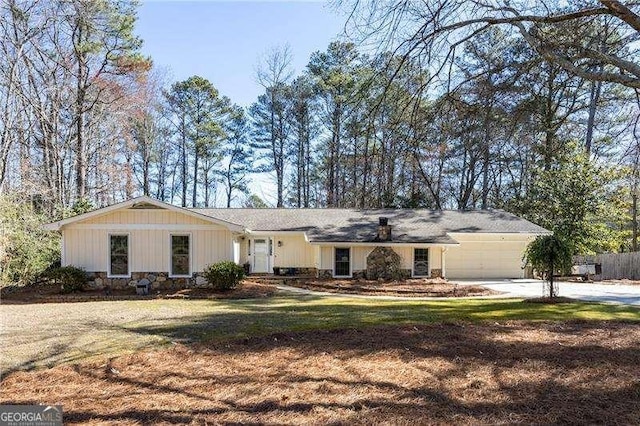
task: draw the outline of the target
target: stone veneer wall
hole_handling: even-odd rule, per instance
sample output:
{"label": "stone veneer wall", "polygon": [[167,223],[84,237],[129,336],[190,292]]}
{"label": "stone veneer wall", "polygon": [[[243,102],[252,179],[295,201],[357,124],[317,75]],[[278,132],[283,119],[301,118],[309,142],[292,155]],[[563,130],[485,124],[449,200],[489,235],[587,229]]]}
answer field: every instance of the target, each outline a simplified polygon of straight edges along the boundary
{"label": "stone veneer wall", "polygon": [[402,260],[399,254],[389,247],[378,246],[367,256],[366,263],[366,275],[368,279],[373,280],[383,279],[384,280],[397,280],[403,278],[403,274],[401,266]]}
{"label": "stone veneer wall", "polygon": [[332,270],[320,269],[317,273],[317,278],[322,279],[328,279],[333,278],[333,272]]}
{"label": "stone veneer wall", "polygon": [[113,289],[124,289],[128,287],[135,288],[139,282],[143,283],[143,280],[148,280],[151,284],[151,289],[157,289],[161,290],[168,289],[175,289],[192,288],[197,287],[202,288],[211,287],[201,272],[194,273],[192,277],[188,278],[171,278],[167,272],[133,272],[130,278],[111,278],[107,277],[107,272],[87,272],[88,279],[87,286],[91,289],[102,289],[106,287]]}

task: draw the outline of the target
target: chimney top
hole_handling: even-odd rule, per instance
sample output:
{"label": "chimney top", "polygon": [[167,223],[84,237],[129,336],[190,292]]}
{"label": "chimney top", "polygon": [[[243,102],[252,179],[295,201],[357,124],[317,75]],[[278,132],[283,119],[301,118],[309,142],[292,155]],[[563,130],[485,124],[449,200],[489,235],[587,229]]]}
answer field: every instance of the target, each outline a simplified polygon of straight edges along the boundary
{"label": "chimney top", "polygon": [[377,241],[390,241],[391,239],[391,227],[388,223],[388,218],[384,217],[379,217],[379,222],[377,236]]}

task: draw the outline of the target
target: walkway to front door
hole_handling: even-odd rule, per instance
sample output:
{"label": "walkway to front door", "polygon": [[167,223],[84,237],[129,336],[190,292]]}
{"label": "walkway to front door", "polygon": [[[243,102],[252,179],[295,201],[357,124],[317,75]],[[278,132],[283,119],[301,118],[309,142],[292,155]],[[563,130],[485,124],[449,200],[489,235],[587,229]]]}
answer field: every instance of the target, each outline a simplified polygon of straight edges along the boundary
{"label": "walkway to front door", "polygon": [[270,272],[269,264],[269,260],[268,239],[255,239],[254,243],[253,264],[252,273],[266,273]]}

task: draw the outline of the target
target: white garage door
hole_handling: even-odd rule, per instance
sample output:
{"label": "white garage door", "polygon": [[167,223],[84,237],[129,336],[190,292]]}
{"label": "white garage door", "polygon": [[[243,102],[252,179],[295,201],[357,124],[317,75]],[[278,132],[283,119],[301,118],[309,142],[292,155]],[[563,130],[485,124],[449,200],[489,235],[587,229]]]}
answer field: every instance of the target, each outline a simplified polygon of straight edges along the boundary
{"label": "white garage door", "polygon": [[527,243],[523,241],[467,241],[458,246],[448,248],[445,257],[447,278],[489,279],[498,278],[523,278],[522,261],[522,256]]}

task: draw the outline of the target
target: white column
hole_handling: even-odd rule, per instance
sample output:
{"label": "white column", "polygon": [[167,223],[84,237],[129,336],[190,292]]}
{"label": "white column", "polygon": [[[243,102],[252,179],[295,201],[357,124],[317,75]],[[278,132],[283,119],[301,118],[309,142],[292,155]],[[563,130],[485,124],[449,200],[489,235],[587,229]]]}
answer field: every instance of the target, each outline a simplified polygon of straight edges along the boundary
{"label": "white column", "polygon": [[66,262],[65,249],[65,231],[63,228],[61,231],[60,247],[61,257],[61,266],[67,266]]}
{"label": "white column", "polygon": [[447,249],[446,247],[442,247],[441,250],[441,274],[443,278],[446,278],[445,256],[446,251]]}

